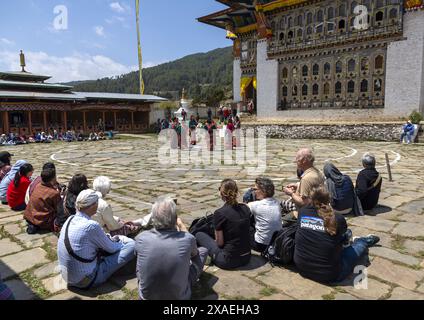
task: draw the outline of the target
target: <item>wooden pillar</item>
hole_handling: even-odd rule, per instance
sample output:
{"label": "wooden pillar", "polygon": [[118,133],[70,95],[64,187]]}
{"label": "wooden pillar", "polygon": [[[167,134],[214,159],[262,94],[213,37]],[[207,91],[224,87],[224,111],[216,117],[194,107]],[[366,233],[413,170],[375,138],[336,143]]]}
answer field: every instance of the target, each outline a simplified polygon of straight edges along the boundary
{"label": "wooden pillar", "polygon": [[103,127],[103,131],[106,131],[106,113],[104,110],[102,113]]}
{"label": "wooden pillar", "polygon": [[134,113],[135,112],[131,111],[131,130],[134,131]]}
{"label": "wooden pillar", "polygon": [[44,133],[45,131],[47,135],[48,130],[47,129],[47,112],[45,111],[43,111],[43,119]]}
{"label": "wooden pillar", "polygon": [[32,135],[32,111],[28,111],[28,123],[29,131],[29,135]]}
{"label": "wooden pillar", "polygon": [[5,134],[9,134],[9,113],[10,112],[6,111],[4,113],[4,128]]}
{"label": "wooden pillar", "polygon": [[65,111],[63,111],[63,129],[65,133],[67,130],[67,112]]}
{"label": "wooden pillar", "polygon": [[114,113],[114,130],[115,130],[119,129],[117,127],[117,112],[116,111],[112,112]]}
{"label": "wooden pillar", "polygon": [[87,131],[86,116],[86,111],[83,111],[83,128],[85,134]]}

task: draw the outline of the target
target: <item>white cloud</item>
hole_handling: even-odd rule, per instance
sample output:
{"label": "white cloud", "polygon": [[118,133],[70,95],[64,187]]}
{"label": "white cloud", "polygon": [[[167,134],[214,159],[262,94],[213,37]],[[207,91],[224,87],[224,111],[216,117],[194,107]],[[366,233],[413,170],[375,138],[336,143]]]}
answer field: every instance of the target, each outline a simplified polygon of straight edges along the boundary
{"label": "white cloud", "polygon": [[0,43],[6,45],[11,46],[15,44],[16,43],[6,38],[0,38]]}
{"label": "white cloud", "polygon": [[[96,55],[92,56],[87,54],[74,53],[73,55],[62,57],[51,56],[44,52],[25,52],[26,57],[27,71],[32,73],[52,76],[51,82],[65,82],[83,80],[95,80],[101,78],[114,76],[128,73],[132,71],[138,70],[138,66],[127,66],[115,61],[108,57],[101,55]],[[19,63],[19,56],[16,52],[0,50],[0,71],[15,71],[20,70]]]}
{"label": "white cloud", "polygon": [[104,30],[104,27],[102,26],[95,26],[94,29],[95,33],[99,36],[102,37],[106,37]]}
{"label": "white cloud", "polygon": [[118,13],[123,13],[127,10],[118,2],[114,2],[110,4],[110,8],[114,11]]}

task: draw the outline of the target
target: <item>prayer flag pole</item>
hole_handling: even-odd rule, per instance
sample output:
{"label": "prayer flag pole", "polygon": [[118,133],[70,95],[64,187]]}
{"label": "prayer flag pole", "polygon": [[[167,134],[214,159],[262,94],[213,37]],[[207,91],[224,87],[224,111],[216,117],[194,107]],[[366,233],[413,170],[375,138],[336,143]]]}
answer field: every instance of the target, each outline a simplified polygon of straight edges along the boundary
{"label": "prayer flag pole", "polygon": [[144,94],[145,87],[142,72],[142,51],[141,44],[140,25],[140,0],[136,0],[136,22],[137,28],[138,50],[139,70],[139,76],[140,90],[140,94]]}

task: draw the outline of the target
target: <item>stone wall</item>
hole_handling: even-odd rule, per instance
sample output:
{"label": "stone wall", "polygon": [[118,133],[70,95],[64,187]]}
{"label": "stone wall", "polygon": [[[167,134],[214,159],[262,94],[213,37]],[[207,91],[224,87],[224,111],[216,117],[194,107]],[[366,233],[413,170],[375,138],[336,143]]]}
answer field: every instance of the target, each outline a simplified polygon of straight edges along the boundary
{"label": "stone wall", "polygon": [[242,128],[256,128],[254,129],[263,128],[267,132],[267,137],[283,139],[320,139],[343,140],[376,141],[398,141],[400,138],[402,124],[386,124],[353,124],[331,125],[301,125],[295,124],[291,125],[285,124],[266,125],[258,124],[244,124]]}
{"label": "stone wall", "polygon": [[424,11],[406,12],[404,18],[404,34],[405,40],[391,43],[388,47],[387,59],[386,82],[386,94],[385,107],[384,111],[385,115],[408,115],[414,110],[424,112],[424,15]]}

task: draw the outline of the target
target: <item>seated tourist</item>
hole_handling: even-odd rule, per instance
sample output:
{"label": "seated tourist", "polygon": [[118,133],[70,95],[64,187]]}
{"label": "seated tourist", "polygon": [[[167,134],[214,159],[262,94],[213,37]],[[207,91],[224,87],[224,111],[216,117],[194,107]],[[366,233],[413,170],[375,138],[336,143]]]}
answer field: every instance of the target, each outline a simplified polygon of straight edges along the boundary
{"label": "seated tourist", "polygon": [[6,135],[7,134],[2,134],[0,137],[0,145],[6,145],[8,141],[8,139]]}
{"label": "seated tourist", "polygon": [[315,158],[312,150],[306,148],[298,151],[296,156],[297,170],[302,173],[299,184],[290,184],[284,187],[283,190],[286,195],[291,197],[290,199],[282,202],[283,214],[288,215],[290,219],[296,218],[298,210],[310,203],[310,196],[313,189],[320,187],[324,185],[324,177],[318,169],[314,167]]}
{"label": "seated tourist", "polygon": [[103,228],[105,232],[110,233],[112,236],[117,235],[125,235],[125,236],[137,233],[140,229],[140,227],[131,222],[126,223],[122,221],[118,217],[114,217],[112,207],[104,200],[107,195],[111,189],[111,182],[109,178],[102,176],[95,178],[93,185],[93,190],[96,191],[99,198],[99,202],[97,212],[92,218],[93,220],[98,222]]}
{"label": "seated tourist", "polygon": [[1,153],[0,151],[0,183],[3,179],[11,169],[12,168],[11,163],[12,158],[10,158],[14,155],[6,151],[2,151]]}
{"label": "seated tourist", "polygon": [[219,191],[222,199],[225,203],[223,207],[215,211],[214,216],[215,240],[205,233],[200,232],[195,235],[199,246],[207,248],[214,264],[220,268],[225,269],[234,269],[240,267],[249,263],[251,256],[250,231],[250,219],[251,213],[249,207],[243,204],[239,204],[237,200],[238,194],[238,188],[236,182],[230,179],[226,179],[221,184]]}
{"label": "seated tourist", "polygon": [[14,211],[22,211],[26,209],[25,196],[28,189],[31,183],[31,177],[34,170],[32,165],[26,162],[15,175],[14,180],[9,185],[7,192],[7,201],[10,208]]}
{"label": "seated tourist", "polygon": [[371,210],[376,207],[378,203],[382,185],[382,177],[376,169],[376,160],[374,156],[367,153],[362,158],[362,162],[364,169],[359,173],[357,178],[355,191],[361,202],[363,210]]}
{"label": "seated tourist", "polygon": [[15,300],[15,298],[12,292],[8,286],[4,284],[2,280],[1,275],[0,276],[0,301],[13,300]]}
{"label": "seated tourist", "polygon": [[176,205],[172,198],[161,198],[153,205],[152,212],[152,222],[154,229],[143,232],[136,238],[136,244],[135,248],[137,256],[137,276],[139,283],[139,295],[142,300],[186,300],[191,299],[192,287],[196,282],[201,274],[208,254],[207,249],[203,248],[198,248],[194,236],[187,232],[187,228],[177,216],[176,211]]}
{"label": "seated tourist", "polygon": [[402,133],[400,139],[400,141],[402,144],[406,136],[407,145],[408,144],[410,144],[413,136],[414,136],[415,130],[415,128],[411,120],[408,120],[406,124],[403,126]]}
{"label": "seated tourist", "polygon": [[350,177],[341,173],[332,163],[326,163],[324,167],[324,174],[326,178],[326,186],[331,196],[331,203],[332,207],[336,213],[343,214],[350,214],[354,207],[354,202],[356,199],[356,195],[354,189],[353,183]]}
{"label": "seated tourist", "polygon": [[18,160],[12,167],[8,173],[5,176],[0,183],[0,201],[4,204],[8,204],[7,201],[7,192],[9,185],[14,179],[16,175],[19,171],[22,166],[27,163],[25,160]]}
{"label": "seated tourist", "polygon": [[378,243],[379,238],[373,235],[362,238],[357,238],[348,248],[342,248],[346,240],[347,224],[345,218],[339,214],[335,214],[330,204],[330,194],[323,188],[313,190],[311,197],[312,203],[300,209],[298,219],[295,240],[294,262],[301,275],[312,280],[323,283],[338,282],[342,281],[352,273],[356,265],[363,256],[368,253],[368,248]]}
{"label": "seated tourist", "polygon": [[35,187],[32,193],[24,214],[24,217],[27,222],[28,226],[26,230],[28,234],[34,234],[42,230],[50,231],[51,232],[55,231],[54,224],[56,217],[63,215],[63,205],[60,193],[57,189],[56,171],[52,169],[46,169],[41,172],[42,182]]}
{"label": "seated tourist", "polygon": [[84,190],[88,189],[88,181],[85,175],[79,174],[75,174],[71,179],[68,184],[67,189],[63,198],[63,210],[57,216],[55,223],[55,230],[60,231],[63,225],[69,217],[76,214],[76,210],[75,206],[78,195]]}
{"label": "seated tourist", "polygon": [[282,229],[281,209],[280,202],[273,198],[275,193],[275,188],[273,182],[269,179],[264,177],[260,177],[256,179],[254,191],[256,201],[248,203],[248,205],[255,220],[255,228],[252,228],[251,233],[252,237],[251,241],[252,249],[258,252],[263,252],[270,243],[274,233]]}
{"label": "seated tourist", "polygon": [[98,197],[95,191],[87,189],[81,192],[78,196],[76,202],[76,215],[68,218],[61,231],[58,243],[58,255],[61,272],[63,279],[67,282],[68,286],[86,290],[92,287],[96,287],[106,282],[113,273],[135,258],[134,250],[135,244],[134,240],[122,236],[111,238],[104,232],[99,224],[90,218],[96,213],[98,204]]}

